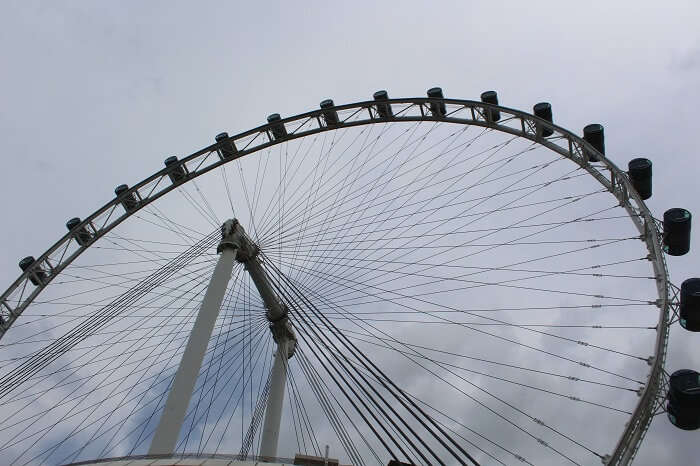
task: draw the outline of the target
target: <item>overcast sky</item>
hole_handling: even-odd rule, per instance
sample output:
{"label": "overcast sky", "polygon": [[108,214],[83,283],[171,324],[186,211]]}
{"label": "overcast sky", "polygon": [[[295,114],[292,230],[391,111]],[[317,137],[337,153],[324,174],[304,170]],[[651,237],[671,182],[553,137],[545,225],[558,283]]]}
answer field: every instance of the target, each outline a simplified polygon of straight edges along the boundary
{"label": "overcast sky", "polygon": [[[73,216],[84,217],[113,197],[113,188],[120,183],[133,184],[159,169],[168,155],[183,156],[211,143],[219,131],[235,133],[261,124],[271,112],[290,115],[316,108],[319,101],[332,97],[337,104],[369,99],[376,89],[387,89],[392,97],[423,96],[427,88],[440,85],[448,97],[476,99],[483,90],[497,89],[502,105],[527,110],[543,99],[553,104],[555,123],[579,133],[584,125],[595,121],[605,125],[607,155],[622,168],[631,157],[649,157],[654,163],[654,197],[647,203],[658,219],[669,207],[684,207],[696,214],[700,193],[696,111],[700,100],[700,5],[694,1],[648,1],[372,2],[368,1],[242,2],[45,2],[0,0],[0,150],[4,169],[0,173],[0,196],[4,220],[0,235],[0,278],[7,285],[20,273],[16,261],[27,255],[38,256],[65,233],[64,221]],[[697,449],[698,432],[680,432],[660,416],[653,424],[635,464],[690,464]],[[689,335],[676,327],[672,332],[667,369],[700,368],[700,335]],[[700,274],[697,264],[700,239],[695,233],[689,255],[667,260],[674,284]]]}

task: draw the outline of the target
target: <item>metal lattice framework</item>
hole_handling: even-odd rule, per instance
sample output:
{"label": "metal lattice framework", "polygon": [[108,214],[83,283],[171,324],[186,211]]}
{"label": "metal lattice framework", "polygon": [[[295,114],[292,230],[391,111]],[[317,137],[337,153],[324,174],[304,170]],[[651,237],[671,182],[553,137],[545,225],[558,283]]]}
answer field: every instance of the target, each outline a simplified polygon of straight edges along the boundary
{"label": "metal lattice framework", "polygon": [[[670,287],[659,228],[649,210],[631,184],[627,174],[582,138],[567,130],[525,112],[475,101],[452,99],[418,98],[404,98],[379,101],[364,101],[330,108],[339,115],[336,123],[325,118],[329,107],[278,120],[238,134],[200,150],[159,171],[133,186],[119,197],[113,199],[82,221],[74,231],[84,228],[90,233],[90,241],[79,241],[75,233],[66,234],[36,260],[0,297],[0,339],[44,288],[95,241],[106,234],[133,214],[179,186],[233,160],[283,142],[341,128],[379,123],[431,121],[485,127],[533,141],[569,159],[584,169],[612,194],[626,210],[646,244],[656,279],[659,312],[654,353],[649,359],[650,373],[645,386],[641,389],[637,405],[613,452],[603,460],[608,465],[630,464],[655,413],[662,389],[671,310]],[[125,212],[121,203],[124,196],[134,196],[138,204]],[[181,167],[186,176],[172,183],[169,175],[174,167]],[[393,111],[388,115],[380,109],[390,105]],[[493,112],[500,112],[501,118],[497,121],[492,118]],[[589,157],[595,153],[597,160],[593,165]],[[545,130],[551,130],[551,136],[542,136]],[[229,150],[221,150],[225,142]],[[445,111],[435,111],[442,105]]]}

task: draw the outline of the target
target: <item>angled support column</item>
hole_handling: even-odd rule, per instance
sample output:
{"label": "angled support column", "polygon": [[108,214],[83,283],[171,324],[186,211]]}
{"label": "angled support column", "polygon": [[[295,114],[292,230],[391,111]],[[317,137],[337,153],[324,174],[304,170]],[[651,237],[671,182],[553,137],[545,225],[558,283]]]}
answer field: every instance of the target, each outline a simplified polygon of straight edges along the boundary
{"label": "angled support column", "polygon": [[287,340],[283,339],[278,342],[277,349],[271,375],[269,392],[265,414],[259,455],[264,458],[275,458],[277,454],[277,450],[281,421],[287,375],[287,361],[288,359]]}
{"label": "angled support column", "polygon": [[215,323],[218,317],[221,305],[231,274],[238,250],[230,242],[231,231],[226,229],[226,223],[222,228],[222,240],[218,248],[220,255],[201,305],[200,310],[190,335],[164,409],[150,446],[148,454],[173,454],[190,400],[213,329]]}

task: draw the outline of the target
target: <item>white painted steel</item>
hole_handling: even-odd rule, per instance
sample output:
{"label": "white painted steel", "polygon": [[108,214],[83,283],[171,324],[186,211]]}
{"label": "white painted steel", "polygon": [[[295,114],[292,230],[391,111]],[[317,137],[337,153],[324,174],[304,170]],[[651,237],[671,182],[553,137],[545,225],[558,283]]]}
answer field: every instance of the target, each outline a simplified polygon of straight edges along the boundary
{"label": "white painted steel", "polygon": [[263,457],[276,457],[285,390],[287,374],[287,339],[280,339],[278,345],[271,376],[270,389],[263,427],[262,438],[259,456]]}
{"label": "white painted steel", "polygon": [[223,247],[206,292],[199,312],[189,338],[164,409],[150,446],[149,454],[172,454],[175,450],[176,444],[197,377],[216,321],[219,314],[221,305],[231,274],[236,255],[236,250],[229,247]]}

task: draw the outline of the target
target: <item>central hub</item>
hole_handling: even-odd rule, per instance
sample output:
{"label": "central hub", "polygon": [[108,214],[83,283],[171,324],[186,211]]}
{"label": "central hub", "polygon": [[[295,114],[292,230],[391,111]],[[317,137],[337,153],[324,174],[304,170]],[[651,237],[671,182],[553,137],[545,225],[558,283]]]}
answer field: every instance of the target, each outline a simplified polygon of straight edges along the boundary
{"label": "central hub", "polygon": [[230,219],[222,224],[221,229],[222,238],[217,248],[217,252],[221,252],[222,249],[228,247],[236,250],[236,260],[241,263],[246,263],[252,258],[258,256],[259,248],[249,238],[241,224],[235,219]]}

